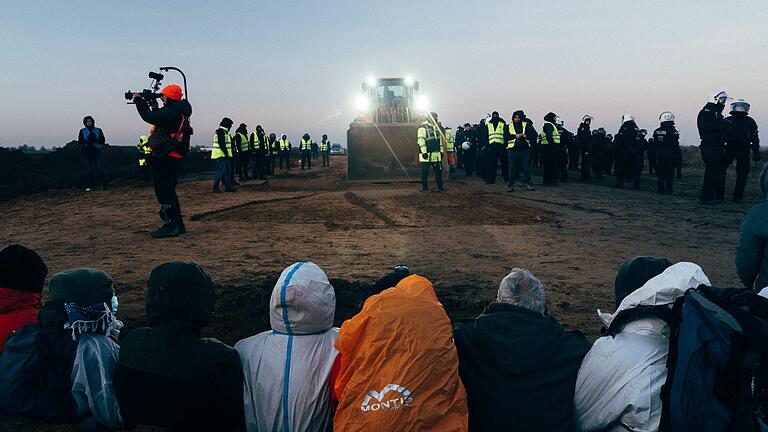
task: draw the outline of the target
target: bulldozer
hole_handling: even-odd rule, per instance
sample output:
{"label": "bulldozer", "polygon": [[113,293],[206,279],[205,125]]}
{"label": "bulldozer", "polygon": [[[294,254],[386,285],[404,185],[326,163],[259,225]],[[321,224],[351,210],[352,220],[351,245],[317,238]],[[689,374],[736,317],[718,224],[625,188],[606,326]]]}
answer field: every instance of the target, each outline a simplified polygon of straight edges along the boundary
{"label": "bulldozer", "polygon": [[417,130],[426,109],[425,102],[419,93],[419,82],[406,78],[379,78],[366,80],[362,85],[362,93],[358,102],[359,114],[350,125],[347,134],[347,150],[348,156],[347,175],[348,181],[386,182],[391,181],[413,181],[419,178]]}

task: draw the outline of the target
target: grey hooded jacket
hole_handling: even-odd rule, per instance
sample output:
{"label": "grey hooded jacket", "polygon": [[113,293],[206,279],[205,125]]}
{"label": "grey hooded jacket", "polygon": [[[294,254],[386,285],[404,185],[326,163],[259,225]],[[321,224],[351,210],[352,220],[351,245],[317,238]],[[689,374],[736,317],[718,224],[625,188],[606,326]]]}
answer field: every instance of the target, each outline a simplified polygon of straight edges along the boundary
{"label": "grey hooded jacket", "polygon": [[273,329],[239,341],[234,347],[240,356],[244,377],[244,406],[247,431],[295,431],[320,432],[331,430],[332,422],[331,404],[331,371],[338,353],[333,345],[338,335],[338,328],[332,328],[335,310],[335,295],[333,287],[320,267],[310,262],[298,262],[283,271],[274,288],[270,302],[270,322]]}
{"label": "grey hooded jacket", "polygon": [[745,286],[758,292],[763,288],[768,286],[768,165],[763,169],[760,182],[764,202],[753,207],[747,212],[742,225],[740,242],[736,254],[736,265],[739,278]]}

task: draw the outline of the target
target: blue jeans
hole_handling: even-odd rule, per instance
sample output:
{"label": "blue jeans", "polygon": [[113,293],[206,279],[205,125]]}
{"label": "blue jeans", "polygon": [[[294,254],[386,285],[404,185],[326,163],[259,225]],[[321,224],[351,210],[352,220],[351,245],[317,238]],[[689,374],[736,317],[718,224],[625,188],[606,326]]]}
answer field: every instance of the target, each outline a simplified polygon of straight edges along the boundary
{"label": "blue jeans", "polygon": [[214,188],[219,188],[219,184],[222,183],[226,189],[230,189],[233,186],[231,182],[232,176],[232,170],[231,172],[232,165],[228,158],[222,157],[216,159],[216,173],[214,179]]}
{"label": "blue jeans", "polygon": [[84,160],[88,177],[89,188],[94,188],[94,174],[98,176],[103,188],[106,188],[107,184],[106,178],[104,174],[102,157],[100,151],[94,152],[84,154]]}
{"label": "blue jeans", "polygon": [[528,185],[532,185],[530,158],[530,150],[519,151],[509,150],[508,153],[508,161],[509,169],[508,186],[513,186],[516,180],[520,170],[522,168],[524,180]]}

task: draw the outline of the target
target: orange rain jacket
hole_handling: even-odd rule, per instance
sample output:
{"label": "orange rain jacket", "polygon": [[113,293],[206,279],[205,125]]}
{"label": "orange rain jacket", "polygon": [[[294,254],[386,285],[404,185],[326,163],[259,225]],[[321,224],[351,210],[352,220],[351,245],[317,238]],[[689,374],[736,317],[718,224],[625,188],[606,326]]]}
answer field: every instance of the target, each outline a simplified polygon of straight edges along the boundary
{"label": "orange rain jacket", "polygon": [[466,393],[458,372],[458,358],[452,335],[452,326],[429,280],[415,274],[404,279],[397,285],[367,299],[361,312],[343,324],[335,344],[341,359],[339,375],[335,383],[335,393],[340,398],[334,421],[334,430],[347,432],[362,431],[466,431],[468,427],[468,411]]}

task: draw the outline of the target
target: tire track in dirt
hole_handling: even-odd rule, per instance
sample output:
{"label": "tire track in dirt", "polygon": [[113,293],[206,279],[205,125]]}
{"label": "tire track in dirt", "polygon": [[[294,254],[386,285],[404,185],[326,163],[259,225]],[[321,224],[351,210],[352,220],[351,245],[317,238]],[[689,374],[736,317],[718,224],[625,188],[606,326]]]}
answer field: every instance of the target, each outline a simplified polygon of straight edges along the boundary
{"label": "tire track in dirt", "polygon": [[345,199],[350,203],[359,207],[367,211],[390,227],[397,227],[399,226],[396,221],[392,220],[389,216],[372,202],[357,195],[351,191],[347,191],[344,195]]}
{"label": "tire track in dirt", "polygon": [[214,216],[216,216],[248,206],[266,204],[284,201],[290,201],[304,199],[318,195],[318,193],[313,193],[296,196],[275,198],[271,199],[262,199],[254,200],[227,207],[193,215],[190,219],[193,221],[202,221],[207,220]]}

